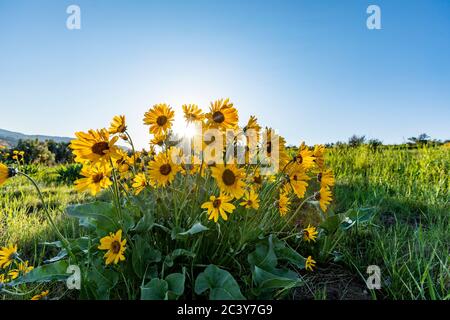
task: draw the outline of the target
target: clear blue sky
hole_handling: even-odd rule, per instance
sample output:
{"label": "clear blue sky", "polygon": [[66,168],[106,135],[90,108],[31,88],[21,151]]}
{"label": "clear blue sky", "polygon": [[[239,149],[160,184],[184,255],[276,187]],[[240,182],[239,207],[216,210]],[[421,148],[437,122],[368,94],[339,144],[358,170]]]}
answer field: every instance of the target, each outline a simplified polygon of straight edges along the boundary
{"label": "clear blue sky", "polygon": [[[301,1],[211,0],[156,1],[50,0],[40,1],[0,0],[0,128],[27,133],[72,136],[75,131],[107,126],[114,114],[126,114],[132,134],[142,147],[148,141],[147,128],[142,125],[143,113],[152,105],[159,102],[168,102],[181,114],[181,103],[196,103],[205,108],[212,99],[229,96],[240,111],[241,123],[251,114],[256,114],[262,124],[272,126],[293,145],[304,139],[309,144],[345,140],[354,133],[381,139],[386,143],[401,142],[410,136],[425,132],[435,138],[450,139],[450,1],[446,0]],[[366,25],[366,8],[370,3],[381,6],[382,30],[367,30]],[[81,30],[66,30],[67,7],[71,3],[81,7]]]}

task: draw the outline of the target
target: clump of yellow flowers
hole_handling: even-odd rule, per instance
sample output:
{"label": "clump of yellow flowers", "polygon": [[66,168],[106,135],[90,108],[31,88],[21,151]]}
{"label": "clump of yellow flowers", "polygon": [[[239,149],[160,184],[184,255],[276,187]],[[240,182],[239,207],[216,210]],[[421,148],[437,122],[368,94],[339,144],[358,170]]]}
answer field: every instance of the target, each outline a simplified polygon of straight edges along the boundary
{"label": "clump of yellow flowers", "polygon": [[[49,214],[47,216],[58,237],[61,251],[55,259],[53,269],[60,276],[69,265],[79,265],[85,282],[80,298],[106,299],[115,293],[119,299],[126,292],[128,299],[176,299],[184,295],[184,291],[201,295],[209,290],[211,299],[242,299],[241,287],[248,298],[272,297],[302,284],[300,270],[313,271],[323,260],[316,262],[310,254],[302,256],[299,251],[314,252],[313,246],[319,245],[323,233],[316,225],[328,218],[335,178],[332,171],[326,167],[325,158],[326,149],[323,145],[308,146],[302,142],[296,147],[289,147],[286,141],[274,128],[260,126],[255,115],[240,124],[238,111],[230,99],[220,99],[211,103],[209,109],[204,111],[193,103],[180,106],[190,134],[174,133],[175,110],[166,103],[155,104],[144,114],[143,122],[148,128],[149,148],[136,150],[125,115],[116,115],[107,127],[75,133],[76,137],[70,144],[76,162],[82,164],[81,178],[75,181],[75,188],[81,192],[89,192],[97,199],[90,203],[71,205],[66,210],[67,214],[78,219],[88,236],[69,240],[61,233]],[[4,272],[0,280],[11,285],[20,283],[21,275],[31,272],[35,280],[41,274],[17,257],[15,245],[0,249],[0,268],[8,268],[7,279]],[[0,163],[0,185],[18,173],[29,178],[39,191],[37,184],[25,174]],[[318,218],[307,224],[301,223],[306,213],[315,212]],[[227,279],[211,285],[205,288],[205,278],[216,279]],[[47,299],[48,292],[43,290],[32,299]],[[232,289],[214,291],[226,282]],[[279,284],[269,288],[264,286],[267,282]]]}
{"label": "clump of yellow flowers", "polygon": [[[136,195],[160,189],[173,193],[173,184],[176,179],[185,179],[191,181],[193,188],[200,188],[202,183],[209,186],[207,197],[200,206],[206,213],[209,219],[217,223],[220,219],[227,221],[238,205],[256,213],[260,208],[260,202],[268,202],[260,192],[262,184],[271,185],[277,194],[272,203],[281,217],[291,221],[288,215],[297,215],[301,206],[298,201],[302,199],[315,204],[325,213],[332,200],[331,189],[335,182],[332,171],[326,168],[324,159],[325,147],[319,144],[311,148],[302,143],[298,148],[287,148],[285,139],[270,128],[262,129],[255,116],[251,116],[243,127],[239,126],[238,111],[229,99],[221,99],[211,103],[206,113],[194,104],[187,104],[182,106],[186,122],[195,125],[197,130],[195,136],[180,139],[174,136],[172,130],[175,114],[173,108],[164,103],[154,105],[144,115],[143,123],[149,127],[150,150],[137,151],[134,147],[133,141],[127,130],[126,116],[122,115],[114,117],[109,128],[77,132],[70,146],[75,156],[75,161],[83,164],[82,177],[75,184],[79,191],[89,190],[94,195],[105,189],[111,190],[115,197],[132,192]],[[102,239],[100,249],[109,250],[105,256],[107,264],[124,260],[123,252],[125,248],[121,241],[121,229],[115,233]],[[316,234],[312,231],[312,227],[305,228],[305,234],[309,234],[308,241],[315,240]],[[313,183],[317,190],[307,194],[308,188]],[[128,148],[119,147],[118,141],[128,144]],[[110,247],[111,243],[118,243],[114,248]],[[209,180],[215,181],[211,188]]]}

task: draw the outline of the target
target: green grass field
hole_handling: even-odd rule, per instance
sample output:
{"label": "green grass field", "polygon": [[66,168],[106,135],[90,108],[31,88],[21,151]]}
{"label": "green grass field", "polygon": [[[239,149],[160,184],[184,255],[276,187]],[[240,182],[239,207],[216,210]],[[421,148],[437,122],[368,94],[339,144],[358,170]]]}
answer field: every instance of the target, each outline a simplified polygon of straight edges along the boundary
{"label": "green grass field", "polygon": [[[362,298],[367,265],[378,265],[381,269],[382,289],[367,291],[367,297],[378,299],[450,299],[450,283],[449,259],[450,245],[450,215],[449,194],[450,150],[442,147],[409,150],[403,147],[383,147],[376,150],[364,146],[357,148],[336,148],[328,151],[327,161],[336,175],[335,198],[332,209],[336,214],[354,208],[372,208],[376,214],[370,223],[351,230],[349,234],[336,240],[335,254],[338,259],[330,265],[319,265],[317,272],[306,277],[308,290],[297,290],[297,298],[333,299]],[[0,244],[17,243],[24,255],[35,265],[49,256],[41,242],[56,240],[56,236],[48,225],[42,210],[42,206],[33,189],[22,177],[10,181],[0,189]],[[33,175],[41,186],[52,213],[64,234],[70,237],[79,234],[78,223],[64,216],[64,208],[71,203],[78,203],[90,200],[89,196],[77,193],[72,187],[55,181],[56,168],[41,168]]]}

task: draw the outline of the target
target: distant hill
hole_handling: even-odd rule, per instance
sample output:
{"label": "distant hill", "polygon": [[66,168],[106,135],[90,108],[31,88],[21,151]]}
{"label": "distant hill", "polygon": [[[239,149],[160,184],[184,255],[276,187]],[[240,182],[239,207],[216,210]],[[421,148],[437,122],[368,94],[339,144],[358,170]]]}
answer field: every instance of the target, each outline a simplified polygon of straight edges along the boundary
{"label": "distant hill", "polygon": [[0,129],[0,145],[6,146],[8,147],[12,147],[16,145],[20,139],[25,140],[29,139],[33,140],[38,139],[39,141],[52,140],[56,142],[69,142],[74,138],[64,137],[55,136],[37,135],[31,135]]}

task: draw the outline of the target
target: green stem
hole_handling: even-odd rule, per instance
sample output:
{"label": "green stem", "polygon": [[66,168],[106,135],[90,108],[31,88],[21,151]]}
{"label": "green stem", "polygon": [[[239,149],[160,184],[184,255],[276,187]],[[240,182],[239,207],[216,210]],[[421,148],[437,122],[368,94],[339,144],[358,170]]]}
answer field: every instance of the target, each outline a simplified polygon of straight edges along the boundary
{"label": "green stem", "polygon": [[76,261],[76,257],[75,256],[72,252],[70,248],[70,244],[66,238],[64,236],[59,230],[54,221],[50,213],[47,205],[45,201],[42,193],[39,187],[33,178],[32,178],[28,175],[22,172],[18,171],[18,173],[28,179],[33,185],[37,191],[40,199],[43,205],[46,216],[50,224],[56,233],[57,235],[61,240],[64,247],[72,258]]}

